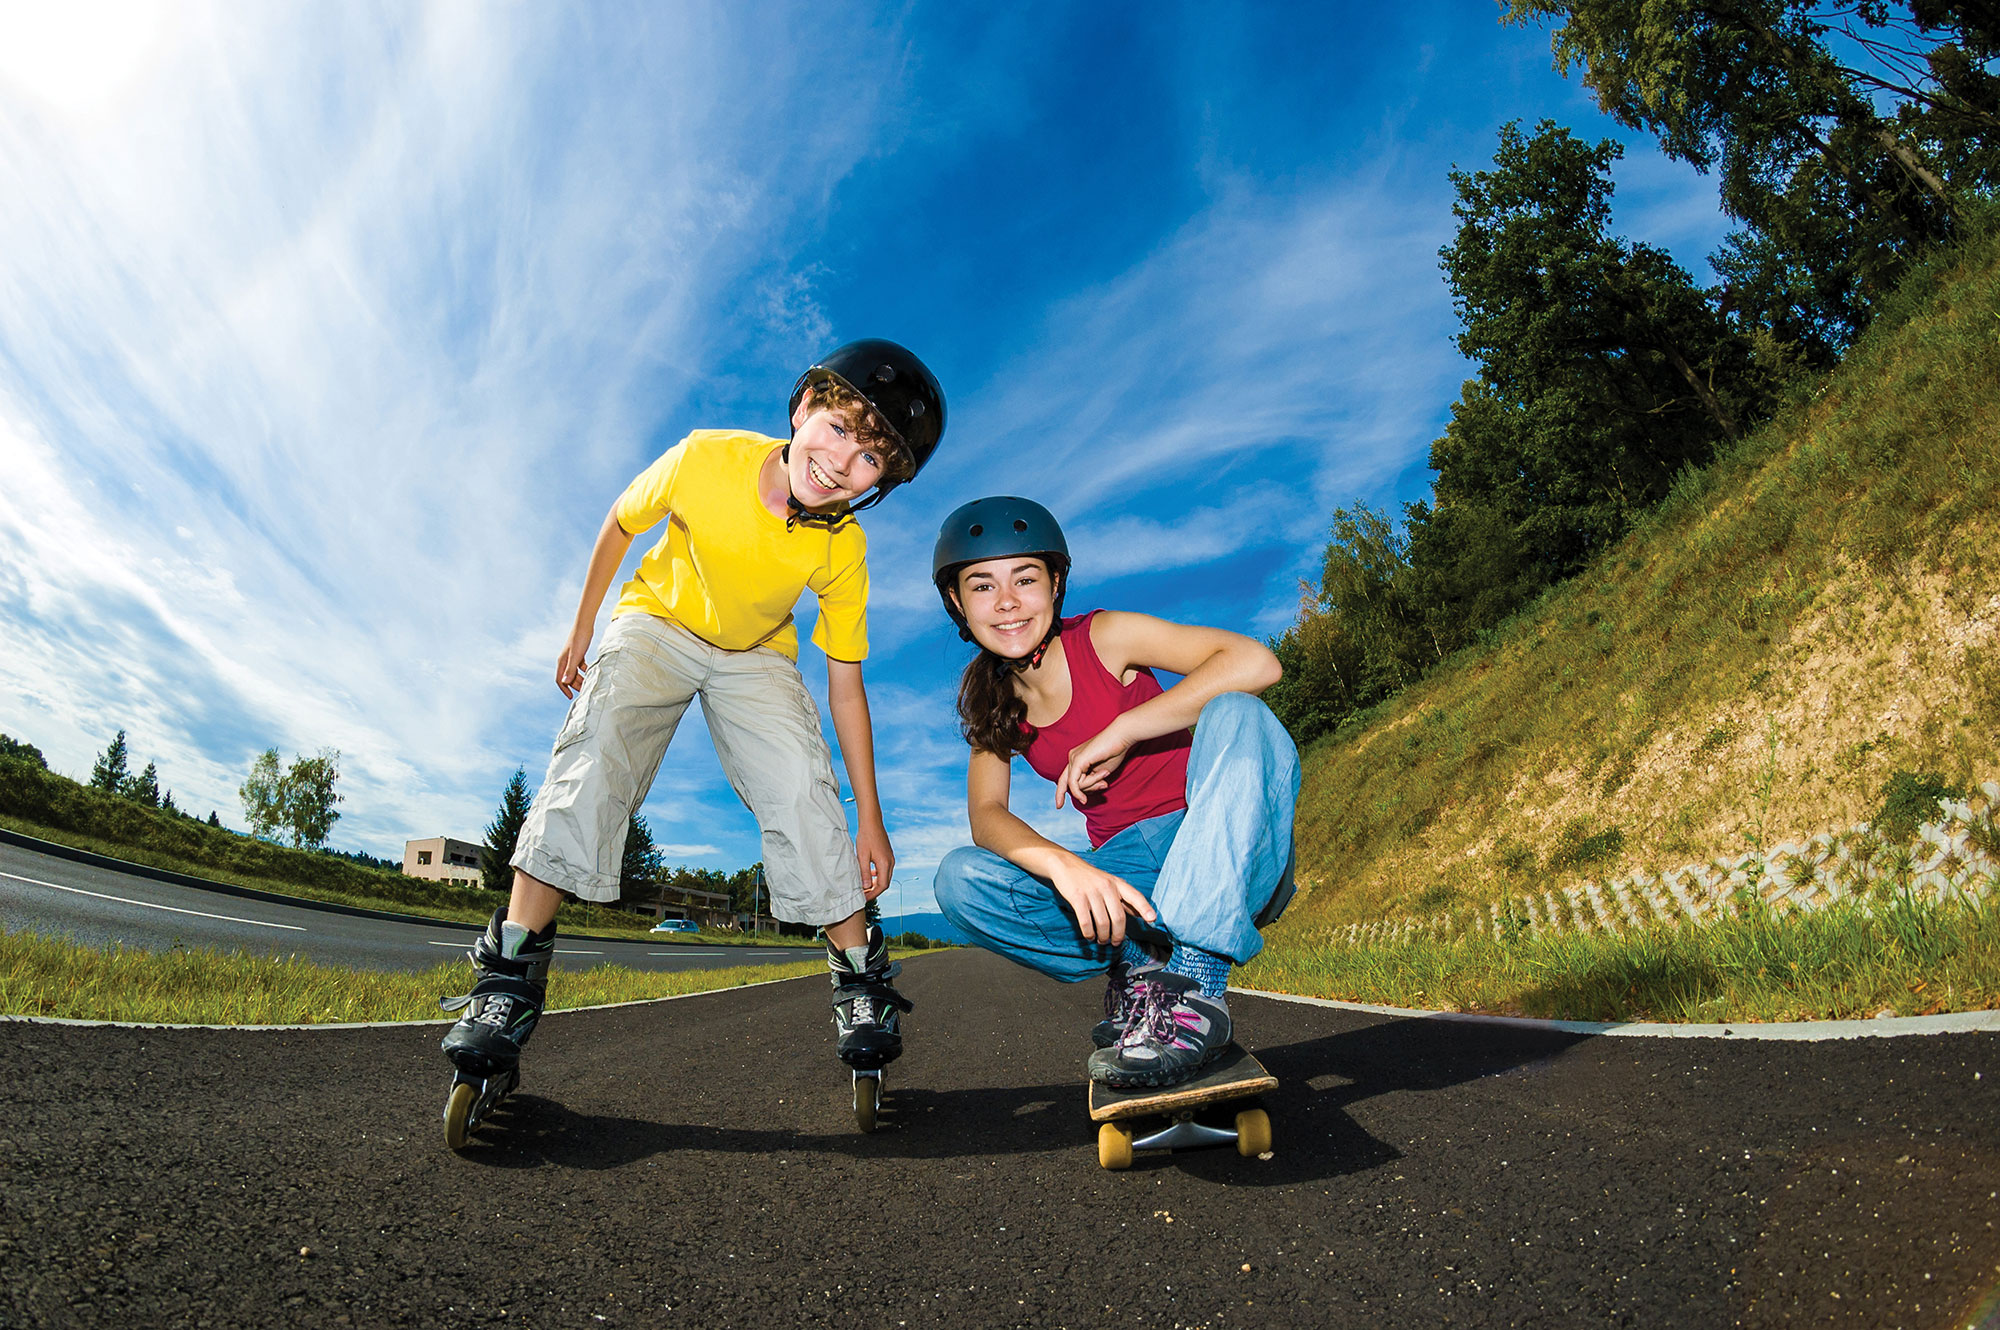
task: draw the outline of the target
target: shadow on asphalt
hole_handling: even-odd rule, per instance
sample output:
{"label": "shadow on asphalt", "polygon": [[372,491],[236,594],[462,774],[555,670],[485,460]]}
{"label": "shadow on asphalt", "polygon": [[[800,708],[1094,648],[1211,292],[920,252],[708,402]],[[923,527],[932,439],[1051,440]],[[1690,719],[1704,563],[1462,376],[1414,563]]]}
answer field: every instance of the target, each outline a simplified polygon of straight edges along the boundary
{"label": "shadow on asphalt", "polygon": [[[1081,1079],[1056,1084],[948,1089],[898,1085],[891,1079],[873,1135],[851,1129],[821,1132],[666,1122],[576,1112],[554,1100],[521,1093],[508,1100],[463,1156],[470,1162],[497,1168],[530,1168],[548,1164],[586,1171],[617,1170],[663,1155],[684,1152],[787,1157],[834,1155],[855,1159],[961,1160],[999,1155],[1095,1153],[1095,1136]],[[1285,1186],[1365,1172],[1402,1158],[1402,1152],[1356,1124],[1349,1106],[1384,1095],[1434,1092],[1495,1075],[1545,1075],[1558,1056],[1591,1036],[1552,1031],[1512,1030],[1420,1019],[1389,1019],[1335,1034],[1257,1050],[1281,1087],[1261,1099],[1273,1118],[1275,1157],[1248,1167],[1226,1148],[1140,1155],[1135,1171],[1165,1167],[1231,1186]],[[846,1093],[847,1083],[830,1078],[826,1093],[834,1104]]]}

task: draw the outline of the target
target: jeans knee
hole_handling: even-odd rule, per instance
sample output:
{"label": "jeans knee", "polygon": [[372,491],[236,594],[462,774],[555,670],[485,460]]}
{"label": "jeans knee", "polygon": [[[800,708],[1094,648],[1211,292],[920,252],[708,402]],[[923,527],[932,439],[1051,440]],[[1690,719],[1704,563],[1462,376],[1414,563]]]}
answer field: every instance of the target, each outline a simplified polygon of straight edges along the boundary
{"label": "jeans knee", "polygon": [[964,908],[976,894],[974,885],[980,860],[985,853],[974,846],[961,846],[947,853],[938,865],[934,878],[933,891],[941,912],[954,923],[959,923],[963,916]]}

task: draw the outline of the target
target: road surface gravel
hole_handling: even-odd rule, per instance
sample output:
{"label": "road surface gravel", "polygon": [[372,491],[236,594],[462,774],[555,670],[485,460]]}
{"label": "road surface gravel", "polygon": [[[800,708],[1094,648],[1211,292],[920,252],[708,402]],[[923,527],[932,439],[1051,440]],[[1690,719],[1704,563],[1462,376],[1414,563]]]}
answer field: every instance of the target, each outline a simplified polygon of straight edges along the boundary
{"label": "road surface gravel", "polygon": [[960,950],[908,962],[910,1052],[890,1070],[882,1129],[859,1135],[831,1046],[827,985],[816,979],[546,1019],[528,1053],[524,1088],[463,1155],[443,1147],[441,1026],[268,1033],[0,1023],[0,1326],[990,1327],[1471,1326],[1962,1326],[2000,1276],[2000,1035],[1979,1033],[1799,1044],[1592,1038],[1234,999],[1241,1034],[1283,1082],[1269,1100],[1277,1148],[1261,1162],[1223,1150],[1145,1157],[1123,1174],[1098,1169],[1081,1072],[1100,990],[1056,985],[982,953]]}

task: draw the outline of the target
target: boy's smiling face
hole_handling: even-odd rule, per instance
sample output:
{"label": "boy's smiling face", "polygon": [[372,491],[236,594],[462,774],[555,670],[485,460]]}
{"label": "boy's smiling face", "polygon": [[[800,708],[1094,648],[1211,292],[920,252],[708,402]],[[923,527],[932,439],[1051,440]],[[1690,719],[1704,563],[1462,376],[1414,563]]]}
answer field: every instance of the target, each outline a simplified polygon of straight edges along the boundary
{"label": "boy's smiling face", "polygon": [[954,596],[977,645],[1008,659],[1023,659],[1036,651],[1052,627],[1055,610],[1055,584],[1045,560],[1029,555],[1014,555],[969,565],[959,571]]}
{"label": "boy's smiling face", "polygon": [[862,442],[846,419],[837,412],[816,408],[810,395],[798,407],[806,418],[796,426],[786,466],[791,495],[805,508],[815,511],[832,511],[841,504],[853,502],[879,483],[884,473],[884,458],[878,446]]}

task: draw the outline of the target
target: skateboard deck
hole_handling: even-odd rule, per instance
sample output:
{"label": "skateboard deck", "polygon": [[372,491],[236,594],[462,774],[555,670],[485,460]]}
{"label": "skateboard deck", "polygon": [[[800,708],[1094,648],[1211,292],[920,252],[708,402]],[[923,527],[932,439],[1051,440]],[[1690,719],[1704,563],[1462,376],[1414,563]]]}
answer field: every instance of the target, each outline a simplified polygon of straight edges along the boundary
{"label": "skateboard deck", "polygon": [[[1180,1148],[1186,1146],[1234,1142],[1242,1155],[1259,1155],[1270,1150],[1270,1120],[1262,1108],[1246,1107],[1237,1113],[1234,1130],[1195,1121],[1197,1110],[1274,1090],[1279,1083],[1255,1057],[1239,1045],[1231,1044],[1219,1058],[1195,1078],[1166,1088],[1119,1090],[1094,1081],[1089,1086],[1090,1120],[1099,1123],[1100,1164],[1111,1169],[1129,1168],[1134,1150]],[[1166,1128],[1141,1136],[1130,1123],[1132,1119],[1169,1118]]]}

